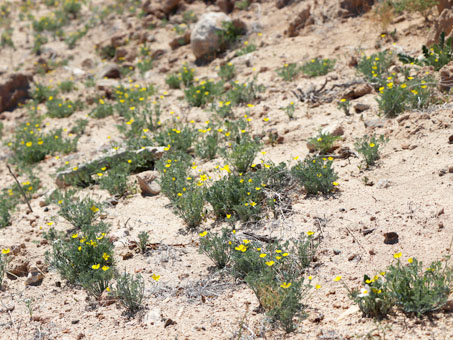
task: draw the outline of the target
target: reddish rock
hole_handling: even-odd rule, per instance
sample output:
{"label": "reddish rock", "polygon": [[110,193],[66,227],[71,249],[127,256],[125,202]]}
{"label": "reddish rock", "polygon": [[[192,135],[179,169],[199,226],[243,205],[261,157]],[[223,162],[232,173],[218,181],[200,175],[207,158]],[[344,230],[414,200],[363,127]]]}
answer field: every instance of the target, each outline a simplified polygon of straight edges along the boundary
{"label": "reddish rock", "polygon": [[7,110],[12,110],[16,108],[18,104],[23,102],[29,97],[29,93],[30,83],[33,79],[32,75],[19,73],[2,76],[0,79],[0,113]]}

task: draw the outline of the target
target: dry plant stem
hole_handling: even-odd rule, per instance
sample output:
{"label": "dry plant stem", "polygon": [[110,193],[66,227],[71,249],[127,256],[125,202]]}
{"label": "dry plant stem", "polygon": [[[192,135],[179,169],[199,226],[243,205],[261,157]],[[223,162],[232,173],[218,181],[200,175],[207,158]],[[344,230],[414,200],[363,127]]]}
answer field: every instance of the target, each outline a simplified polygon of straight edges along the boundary
{"label": "dry plant stem", "polygon": [[11,312],[10,308],[8,308],[4,303],[2,299],[1,302],[1,303],[3,307],[7,312],[10,319],[11,324],[14,328],[16,332],[16,339],[20,339],[20,334],[21,322],[17,327]]}
{"label": "dry plant stem", "polygon": [[365,252],[366,250],[363,246],[355,236],[351,230],[350,231],[349,227],[345,226],[345,227],[350,234],[358,244]]}
{"label": "dry plant stem", "polygon": [[26,195],[21,186],[17,178],[12,171],[9,165],[10,164],[6,164],[7,168],[8,168],[9,172],[13,178],[14,178],[19,189],[27,204],[30,211],[33,212],[33,209],[32,209],[28,199],[27,199]]}

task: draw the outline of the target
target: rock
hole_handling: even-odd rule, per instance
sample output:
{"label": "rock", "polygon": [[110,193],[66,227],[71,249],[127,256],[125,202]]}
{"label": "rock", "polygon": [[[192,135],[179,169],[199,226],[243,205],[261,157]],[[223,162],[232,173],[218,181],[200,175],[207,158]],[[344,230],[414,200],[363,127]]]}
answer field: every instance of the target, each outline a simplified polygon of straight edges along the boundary
{"label": "rock", "polygon": [[176,37],[176,38],[172,40],[169,44],[172,50],[174,50],[182,46],[190,44],[190,39],[191,33],[192,32],[188,31],[182,36]]}
{"label": "rock", "polygon": [[449,9],[445,8],[434,22],[434,26],[428,39],[427,45],[431,45],[439,42],[439,39],[442,32],[445,32],[446,38],[450,35],[453,29],[453,9]]}
{"label": "rock", "polygon": [[97,77],[98,79],[111,78],[117,79],[121,77],[120,69],[119,66],[113,63],[112,64],[108,64],[103,66],[101,70],[97,73]]}
{"label": "rock", "polygon": [[277,8],[280,9],[288,5],[291,1],[292,0],[277,0],[276,5]]}
{"label": "rock", "polygon": [[453,144],[453,135],[450,135],[449,138],[449,144]]}
{"label": "rock", "polygon": [[436,213],[436,217],[438,217],[444,214],[444,208],[440,208]]}
{"label": "rock", "polygon": [[390,186],[390,181],[386,179],[380,179],[377,184],[376,186],[378,189],[382,189],[387,188]]}
{"label": "rock", "polygon": [[112,241],[116,241],[120,239],[124,239],[131,234],[129,232],[126,228],[121,228],[111,234],[111,239]]}
{"label": "rock", "polygon": [[448,91],[452,86],[453,88],[453,62],[449,62],[448,64],[441,68],[439,72],[441,80],[440,78],[439,89],[442,91]]}
{"label": "rock", "polygon": [[147,195],[157,195],[161,192],[161,188],[159,184],[154,180],[158,178],[158,172],[156,171],[148,171],[141,173],[136,176],[141,190],[142,191],[142,195],[146,196]]}
{"label": "rock", "polygon": [[8,268],[7,277],[12,280],[14,280],[18,277],[24,277],[28,275],[29,271],[29,261],[21,258],[15,258],[9,263]]}
{"label": "rock", "polygon": [[396,120],[400,126],[404,124],[403,123],[404,121],[409,119],[410,117],[410,115],[408,114],[403,114],[399,116],[398,116]]}
{"label": "rock", "polygon": [[354,106],[354,109],[356,113],[361,113],[365,111],[370,109],[370,105],[360,103],[356,103]]}
{"label": "rock", "polygon": [[366,120],[365,119],[364,124],[366,128],[370,127],[375,128],[379,128],[384,127],[387,121],[386,119],[375,119],[373,120]]}
{"label": "rock", "polygon": [[36,267],[31,267],[26,280],[25,283],[26,286],[39,286],[42,282],[44,278],[44,276],[40,270]]}
{"label": "rock", "polygon": [[453,6],[453,0],[438,0],[437,9],[439,14],[441,14],[442,13],[444,9],[451,9]]}
{"label": "rock", "polygon": [[356,99],[361,97],[372,92],[373,88],[367,83],[362,83],[364,84],[359,84],[354,86],[352,89],[348,89],[341,97],[350,100]]}
{"label": "rock", "polygon": [[287,31],[286,29],[286,34],[290,37],[294,37],[299,35],[300,30],[309,25],[314,24],[314,20],[311,16],[311,6],[307,5],[296,17],[289,25]]}
{"label": "rock", "polygon": [[57,172],[56,183],[60,188],[70,185],[76,184],[81,185],[89,183],[91,180],[91,175],[96,174],[102,167],[110,168],[115,164],[122,162],[127,162],[127,160],[133,158],[137,155],[148,164],[154,163],[156,160],[160,159],[164,151],[164,147],[153,147],[150,146],[134,151],[127,150],[125,147],[118,150],[113,150],[87,163],[82,164],[77,167],[76,170],[72,169]]}
{"label": "rock", "polygon": [[1,76],[0,81],[0,113],[7,110],[14,110],[18,104],[23,102],[29,97],[29,93],[30,83],[34,77],[31,74],[17,73],[12,74]]}
{"label": "rock", "polygon": [[133,257],[133,253],[129,251],[128,252],[121,254],[123,260],[127,260],[132,258]]}
{"label": "rock", "polygon": [[344,135],[344,130],[341,124],[337,123],[332,125],[331,125],[321,130],[321,133],[324,134],[329,134],[333,136],[340,136]]}
{"label": "rock", "polygon": [[231,22],[231,20],[225,13],[209,12],[204,14],[203,14],[195,26],[190,37],[192,51],[196,58],[197,59],[211,60],[215,58],[217,53],[221,50],[225,48],[220,40],[219,32],[225,29],[223,27],[223,22]]}
{"label": "rock", "polygon": [[164,13],[168,16],[172,13],[176,11],[179,5],[180,1],[181,0],[164,0],[162,5],[162,9]]}
{"label": "rock", "polygon": [[227,14],[231,13],[234,9],[234,1],[230,0],[217,0],[216,3],[216,4],[220,9],[223,12]]}
{"label": "rock", "polygon": [[450,165],[448,168],[448,172],[451,173],[453,173],[453,165]]}
{"label": "rock", "polygon": [[374,0],[340,0],[339,4],[341,11],[343,17],[356,16],[360,15],[370,10],[373,4],[374,4]]}
{"label": "rock", "polygon": [[384,243],[389,245],[398,243],[399,239],[399,235],[395,232],[387,232],[389,233],[384,233]]}

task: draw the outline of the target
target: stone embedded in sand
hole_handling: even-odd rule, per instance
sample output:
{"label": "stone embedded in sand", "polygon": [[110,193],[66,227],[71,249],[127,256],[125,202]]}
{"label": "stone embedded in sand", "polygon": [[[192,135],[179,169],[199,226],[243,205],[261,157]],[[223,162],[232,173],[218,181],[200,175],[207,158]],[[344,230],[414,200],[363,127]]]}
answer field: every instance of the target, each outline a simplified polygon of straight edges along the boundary
{"label": "stone embedded in sand", "polygon": [[222,12],[209,12],[202,15],[192,31],[190,39],[192,52],[197,59],[212,60],[223,46],[220,38],[219,33],[224,30],[223,23],[226,22],[232,22],[229,16]]}
{"label": "stone embedded in sand", "polygon": [[395,232],[389,232],[384,234],[384,243],[389,245],[398,243],[399,239],[399,235]]}
{"label": "stone embedded in sand", "polygon": [[12,110],[16,108],[18,104],[23,102],[25,99],[29,98],[29,93],[28,93],[33,76],[29,74],[17,73],[11,74],[4,75],[0,77],[0,113],[7,110]]}
{"label": "stone embedded in sand", "polygon": [[28,275],[29,269],[29,261],[21,258],[14,257],[11,261],[8,266],[7,277],[12,280],[18,279],[16,278],[18,277],[23,277]]}
{"label": "stone embedded in sand", "polygon": [[438,0],[437,9],[439,14],[443,12],[444,9],[452,9],[453,7],[453,0]]}
{"label": "stone embedded in sand", "polygon": [[26,286],[39,286],[42,282],[44,278],[44,276],[40,270],[36,267],[31,267],[26,280],[25,283]]}
{"label": "stone embedded in sand", "polygon": [[300,30],[309,25],[313,24],[314,20],[311,16],[311,6],[307,5],[296,17],[289,25],[287,30],[286,33],[289,37],[294,37],[299,35]]}
{"label": "stone embedded in sand", "polygon": [[172,50],[174,50],[182,46],[184,46],[190,44],[190,40],[191,32],[189,31],[187,31],[184,35],[177,37],[170,42],[169,45],[170,46]]}
{"label": "stone embedded in sand", "polygon": [[97,78],[99,79],[110,78],[117,79],[121,77],[121,74],[119,66],[113,63],[103,66],[102,68],[97,74]]}
{"label": "stone embedded in sand", "polygon": [[231,13],[234,9],[234,1],[232,0],[217,0],[216,3],[216,4],[220,9],[223,12],[227,14]]}
{"label": "stone embedded in sand", "polygon": [[178,8],[180,1],[181,0],[164,0],[162,5],[162,9],[163,11],[167,16],[173,12]]}
{"label": "stone embedded in sand", "polygon": [[367,94],[371,93],[374,89],[367,83],[362,83],[364,84],[359,84],[354,86],[352,89],[348,89],[342,96],[342,98],[348,99],[350,100],[359,98],[366,95]]}
{"label": "stone embedded in sand", "polygon": [[354,109],[356,113],[360,113],[365,111],[369,109],[370,109],[370,105],[360,103],[356,103],[354,106]]}
{"label": "stone embedded in sand", "polygon": [[344,131],[343,127],[341,123],[337,123],[330,125],[322,129],[321,132],[323,134],[329,134],[333,136],[340,136],[344,135]]}

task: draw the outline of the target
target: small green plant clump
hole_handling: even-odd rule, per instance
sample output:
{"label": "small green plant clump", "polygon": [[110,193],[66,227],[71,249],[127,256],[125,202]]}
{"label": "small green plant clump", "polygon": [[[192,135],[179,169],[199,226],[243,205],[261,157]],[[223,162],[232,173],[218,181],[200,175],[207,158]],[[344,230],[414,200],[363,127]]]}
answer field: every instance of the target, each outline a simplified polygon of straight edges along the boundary
{"label": "small green plant clump", "polygon": [[191,85],[184,91],[186,100],[189,104],[189,105],[197,107],[202,107],[213,101],[216,97],[217,99],[221,93],[223,84],[221,83],[216,83],[210,80],[205,81],[201,80],[198,85]]}
{"label": "small green plant clump", "polygon": [[300,68],[295,63],[291,63],[289,64],[287,63],[282,67],[276,70],[277,73],[283,80],[288,81],[292,81],[297,75],[300,71]]}
{"label": "small green plant clump", "polygon": [[345,98],[342,98],[338,103],[338,108],[344,112],[346,116],[349,116],[350,114],[350,109],[351,105],[350,101]]}
{"label": "small green plant clump", "polygon": [[429,48],[423,44],[422,48],[423,58],[421,59],[415,58],[405,54],[398,54],[399,60],[406,64],[408,63],[422,65],[433,66],[436,71],[438,71],[444,66],[448,64],[453,58],[453,41],[452,36],[445,40],[445,32],[442,32],[439,39],[439,43],[433,45]]}
{"label": "small green plant clump", "polygon": [[408,109],[419,109],[426,108],[430,103],[434,101],[432,93],[433,81],[431,77],[419,78],[408,76],[405,82],[399,84],[390,76],[379,90],[379,97],[376,99],[380,110],[386,117],[394,117]]}
{"label": "small green plant clump", "polygon": [[285,112],[290,120],[294,119],[294,115],[295,113],[296,107],[294,102],[290,102],[286,107],[281,107],[280,109]]}
{"label": "small green plant clump", "polygon": [[318,193],[327,194],[334,191],[338,184],[336,181],[338,176],[332,167],[333,161],[332,157],[327,158],[315,157],[307,157],[306,159],[297,163],[291,170],[292,175],[303,185],[307,194],[312,195],[317,195]]}
{"label": "small green plant clump", "polygon": [[2,285],[5,274],[6,273],[9,260],[9,257],[10,249],[6,248],[4,249],[2,249],[0,253],[0,287],[1,289]]}
{"label": "small green plant clump", "polygon": [[333,150],[335,142],[341,138],[340,136],[335,136],[327,132],[324,132],[320,129],[318,135],[313,137],[308,140],[308,144],[321,155],[323,155],[327,154]]}
{"label": "small green plant clump", "polygon": [[245,55],[252,52],[256,51],[257,47],[255,44],[251,43],[248,41],[244,41],[243,46],[241,49],[237,50],[235,55],[238,57],[241,56]]}
{"label": "small green plant clump", "polygon": [[380,153],[379,148],[383,146],[389,140],[382,135],[378,137],[374,134],[370,136],[366,135],[361,138],[357,138],[355,144],[354,144],[357,152],[362,155],[367,166],[371,166],[375,164],[375,163],[380,157]]}
{"label": "small green plant clump", "polygon": [[52,118],[64,118],[68,117],[74,113],[80,104],[76,104],[69,100],[65,100],[54,98],[56,99],[51,99],[46,102],[47,111],[47,115]]}
{"label": "small green plant clump", "polygon": [[149,235],[147,232],[143,231],[139,233],[138,237],[139,241],[138,243],[141,253],[145,253],[146,252],[149,240]]}
{"label": "small green plant clump", "polygon": [[142,302],[144,297],[145,285],[143,277],[139,273],[134,279],[134,276],[126,272],[116,278],[116,283],[115,287],[114,294],[120,301],[123,306],[132,314],[136,313],[142,306]]}
{"label": "small green plant clump", "polygon": [[218,76],[224,81],[228,81],[234,78],[236,74],[235,66],[231,62],[227,62],[229,63],[224,64],[219,67]]}
{"label": "small green plant clump", "polygon": [[351,290],[347,288],[351,299],[358,305],[364,316],[380,319],[385,318],[394,306],[400,308],[403,312],[420,317],[428,313],[439,311],[447,302],[453,280],[453,269],[448,262],[449,258],[443,263],[440,261],[435,261],[426,269],[423,268],[423,264],[415,258],[409,258],[407,264],[404,264],[400,261],[401,253],[397,253],[393,256],[397,261],[372,278],[366,275],[364,277],[364,288]]}
{"label": "small green plant clump", "polygon": [[231,232],[224,228],[220,234],[210,233],[206,231],[200,233],[200,252],[205,254],[211,259],[218,269],[225,269],[235,277],[243,279],[254,292],[261,306],[271,320],[277,323],[288,333],[296,330],[295,318],[305,316],[302,300],[312,285],[305,283],[302,274],[310,265],[319,243],[319,238],[315,238],[314,233],[310,232],[303,234],[293,242],[282,242],[277,240],[273,243],[267,244],[251,240],[237,238],[235,229]]}
{"label": "small green plant clump", "polygon": [[316,58],[304,64],[301,68],[301,69],[303,73],[310,77],[314,77],[321,76],[325,75],[333,69],[335,65],[335,60],[327,59]]}
{"label": "small green plant clump", "polygon": [[265,86],[261,84],[257,84],[256,75],[253,79],[243,83],[235,82],[230,82],[232,88],[226,93],[225,97],[225,101],[230,103],[231,105],[236,106],[234,105],[250,104],[257,100],[260,93],[264,92]]}
{"label": "small green plant clump", "polygon": [[41,129],[41,124],[36,120],[19,125],[13,138],[7,144],[13,152],[12,161],[17,164],[24,164],[29,165],[40,161],[44,159],[46,155],[51,155],[58,152],[67,154],[76,150],[78,139],[76,138],[70,139],[62,137],[62,129],[58,129],[44,134]]}
{"label": "small green plant clump", "polygon": [[389,67],[392,65],[392,56],[391,52],[382,51],[382,52],[377,53],[370,56],[363,56],[359,62],[357,67],[358,71],[364,75],[368,82],[374,86],[377,90],[380,87],[384,86],[387,80],[388,72]]}

